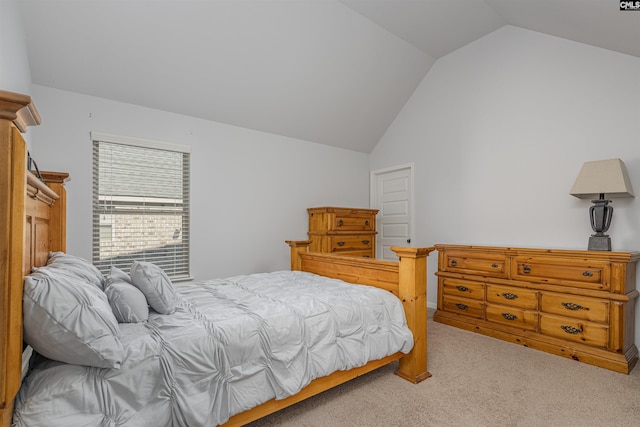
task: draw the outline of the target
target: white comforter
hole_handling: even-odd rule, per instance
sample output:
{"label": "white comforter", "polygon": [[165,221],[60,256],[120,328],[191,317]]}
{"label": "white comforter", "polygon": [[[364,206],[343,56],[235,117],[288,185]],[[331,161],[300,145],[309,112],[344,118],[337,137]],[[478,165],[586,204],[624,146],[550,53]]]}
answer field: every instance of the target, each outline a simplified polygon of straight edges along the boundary
{"label": "white comforter", "polygon": [[389,292],[370,287],[357,286],[307,273],[286,271],[251,275],[178,286],[179,301],[176,313],[171,315],[152,314],[145,324],[120,324],[126,356],[121,369],[94,368],[47,361],[36,366],[26,377],[16,400],[13,426],[154,426],[212,426],[226,422],[229,417],[273,398],[281,399],[296,393],[315,378],[327,375],[337,370],[346,370],[400,351],[407,353],[414,346],[411,331],[407,328],[401,302]]}

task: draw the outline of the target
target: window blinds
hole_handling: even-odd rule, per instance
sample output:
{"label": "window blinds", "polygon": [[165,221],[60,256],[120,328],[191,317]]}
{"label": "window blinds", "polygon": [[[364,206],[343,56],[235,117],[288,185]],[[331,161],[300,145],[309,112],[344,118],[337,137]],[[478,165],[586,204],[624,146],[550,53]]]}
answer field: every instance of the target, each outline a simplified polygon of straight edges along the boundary
{"label": "window blinds", "polygon": [[152,262],[162,268],[172,280],[189,278],[189,166],[190,158],[189,147],[93,133],[93,263],[106,275],[112,265],[128,272],[133,260]]}

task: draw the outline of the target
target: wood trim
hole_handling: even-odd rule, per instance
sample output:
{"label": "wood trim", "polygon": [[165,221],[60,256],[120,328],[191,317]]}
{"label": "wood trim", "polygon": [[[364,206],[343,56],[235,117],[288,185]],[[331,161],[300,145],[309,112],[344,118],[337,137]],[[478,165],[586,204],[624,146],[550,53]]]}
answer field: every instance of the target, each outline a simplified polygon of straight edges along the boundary
{"label": "wood trim", "polygon": [[46,184],[50,186],[53,184],[64,184],[70,181],[69,173],[63,172],[41,171],[40,174],[42,176],[43,180]]}
{"label": "wood trim", "polygon": [[342,280],[351,283],[372,285],[387,290],[399,297],[399,282],[398,263],[386,261],[380,261],[368,258],[361,258],[324,253],[312,252],[299,254],[299,262],[301,266],[300,270]]}
{"label": "wood trim", "polygon": [[10,120],[22,133],[26,132],[28,126],[34,126],[41,124],[41,118],[35,106],[32,102],[31,97],[22,94],[0,90],[0,120]]}
{"label": "wood trim", "polygon": [[22,377],[22,287],[24,271],[29,271],[34,259],[42,259],[42,253],[49,250],[47,243],[48,236],[44,236],[45,243],[41,248],[34,247],[33,218],[44,216],[47,221],[49,209],[59,196],[26,171],[27,155],[27,146],[21,135],[30,126],[39,124],[41,119],[29,96],[0,90],[0,199],[7,202],[0,204],[0,418],[3,427],[7,427],[11,425],[15,396],[20,386]]}
{"label": "wood trim", "polygon": [[57,194],[58,200],[51,206],[50,213],[49,244],[49,251],[55,251],[66,252],[66,239],[67,235],[66,222],[67,194],[65,185],[70,179],[68,173],[54,172],[40,172],[41,176],[48,187]]}
{"label": "wood trim", "polygon": [[[484,252],[492,252],[505,254],[510,256],[519,255],[531,255],[542,256],[546,254],[551,254],[555,256],[564,256],[574,258],[584,256],[585,250],[529,248],[507,247],[499,247],[468,245],[436,244],[435,249],[440,251],[446,249],[447,251],[472,249],[473,250],[481,250]],[[640,260],[640,251],[623,252],[609,251],[588,251],[590,260],[599,260],[615,262],[627,262]]]}
{"label": "wood trim", "polygon": [[418,383],[431,376],[427,369],[427,313],[426,272],[427,268],[426,257],[435,248],[411,248],[392,247],[389,248],[399,256],[399,276],[398,280],[399,296],[403,304],[408,325],[414,336],[414,347],[411,352],[401,359],[397,375],[413,383]]}
{"label": "wood trim", "polygon": [[300,271],[302,268],[301,262],[301,258],[299,255],[307,252],[311,242],[310,240],[298,241],[294,241],[289,240],[285,241],[290,247],[290,262],[291,260],[290,269],[293,271]]}
{"label": "wood trim", "polygon": [[[11,407],[21,381],[22,329],[22,283],[24,244],[25,211],[26,169],[26,145],[11,122],[0,120],[0,136],[2,147],[0,170],[4,171],[0,184],[0,200],[8,200],[0,209],[0,225],[3,237],[0,241],[0,252],[2,256],[0,260],[0,341],[2,346],[0,353],[0,410]],[[3,413],[3,417],[11,417]]]}
{"label": "wood trim", "polygon": [[386,365],[395,361],[402,357],[403,353],[397,353],[379,360],[372,361],[361,367],[354,368],[347,371],[338,371],[327,376],[315,379],[298,393],[281,400],[277,400],[273,399],[249,410],[233,416],[222,426],[229,427],[241,426],[273,413],[325,391]]}
{"label": "wood trim", "polygon": [[33,199],[36,199],[50,206],[52,206],[57,199],[59,199],[58,195],[42,181],[40,181],[32,172],[28,171],[26,172],[27,178],[27,187],[26,192],[27,196]]}

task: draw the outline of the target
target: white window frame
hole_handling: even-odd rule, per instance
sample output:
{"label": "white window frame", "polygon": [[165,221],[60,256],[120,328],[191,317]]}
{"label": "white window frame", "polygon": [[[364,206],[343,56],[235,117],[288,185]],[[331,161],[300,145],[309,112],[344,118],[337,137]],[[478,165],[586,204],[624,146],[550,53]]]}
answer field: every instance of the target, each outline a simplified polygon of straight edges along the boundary
{"label": "white window frame", "polygon": [[[152,262],[162,268],[173,281],[190,280],[190,156],[191,150],[189,146],[95,132],[90,132],[93,150],[93,210],[92,261],[101,272],[107,275],[113,265],[127,272],[133,260]],[[163,194],[137,196],[129,194],[111,194],[119,191],[113,186],[105,185],[101,187],[100,178],[100,144],[107,144],[116,150],[118,145],[128,146],[130,150],[150,149],[149,156],[165,151],[175,158],[175,153],[182,154],[181,163],[181,179],[177,186],[176,195],[169,198]],[[130,249],[110,246],[108,242],[101,242],[101,237],[105,235],[103,222],[105,218],[113,218],[111,240],[119,244],[128,241]],[[167,227],[148,227],[153,237],[144,236],[133,230],[144,230],[149,219],[157,223],[163,221],[168,222]],[[132,175],[130,182],[135,180],[136,170],[124,161],[116,166],[124,167],[124,172]],[[131,227],[131,234],[126,236],[127,226],[124,221],[134,222],[137,226]],[[172,233],[177,242],[172,244],[158,242],[167,242],[167,235]],[[154,168],[153,164],[144,163],[141,167],[162,171],[162,167]],[[125,230],[125,238],[118,239],[116,234]],[[123,220],[120,225],[116,224],[116,218]],[[146,179],[154,179],[150,174]]]}

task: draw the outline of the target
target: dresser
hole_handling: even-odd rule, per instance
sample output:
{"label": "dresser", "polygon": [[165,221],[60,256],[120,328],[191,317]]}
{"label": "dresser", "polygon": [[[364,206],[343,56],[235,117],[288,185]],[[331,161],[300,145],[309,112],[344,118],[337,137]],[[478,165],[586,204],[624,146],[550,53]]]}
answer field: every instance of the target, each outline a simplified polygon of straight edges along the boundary
{"label": "dresser", "polygon": [[616,252],[450,245],[434,245],[438,251],[438,301],[433,320],[450,325],[626,374],[630,373],[638,359],[638,350],[634,343],[635,304],[638,293],[636,289],[636,264],[640,256],[640,252]]}
{"label": "dresser", "polygon": [[309,251],[316,252],[332,253],[350,256],[375,258],[376,238],[376,216],[379,210],[373,209],[334,207],[316,207],[308,209],[309,225],[308,237],[312,242]]}

